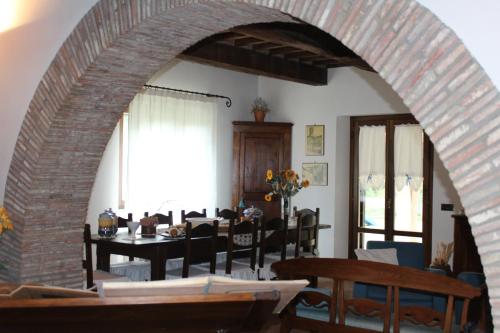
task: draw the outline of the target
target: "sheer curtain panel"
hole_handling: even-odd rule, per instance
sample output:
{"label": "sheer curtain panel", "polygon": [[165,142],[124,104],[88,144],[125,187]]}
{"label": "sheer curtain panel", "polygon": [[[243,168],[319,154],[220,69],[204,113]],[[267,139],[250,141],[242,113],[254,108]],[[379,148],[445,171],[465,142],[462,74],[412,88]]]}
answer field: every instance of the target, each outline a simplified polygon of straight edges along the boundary
{"label": "sheer curtain panel", "polygon": [[145,90],[137,95],[129,106],[128,127],[128,153],[126,182],[128,188],[125,209],[139,215],[145,211],[157,212],[162,206],[164,210],[183,208],[197,210],[204,208],[214,211],[217,194],[216,183],[216,164],[217,106],[211,99],[154,90]]}
{"label": "sheer curtain panel", "polygon": [[377,190],[385,187],[385,164],[386,158],[385,154],[386,140],[385,126],[361,126],[359,134],[359,182],[360,190],[366,191],[369,187]]}
{"label": "sheer curtain panel", "polygon": [[405,185],[409,185],[413,191],[418,191],[421,187],[423,183],[423,129],[418,125],[395,125],[394,140],[394,169],[395,185],[397,190],[401,191]]}

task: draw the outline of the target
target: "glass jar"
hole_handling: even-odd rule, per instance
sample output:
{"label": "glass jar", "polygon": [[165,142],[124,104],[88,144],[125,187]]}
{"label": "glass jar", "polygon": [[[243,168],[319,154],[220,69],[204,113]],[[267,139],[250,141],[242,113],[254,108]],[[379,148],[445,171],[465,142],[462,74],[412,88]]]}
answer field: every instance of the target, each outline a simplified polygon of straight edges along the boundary
{"label": "glass jar", "polygon": [[118,228],[117,221],[117,217],[110,207],[103,212],[104,213],[99,214],[98,223],[98,234],[101,238],[105,238],[109,239],[114,238],[117,232]]}

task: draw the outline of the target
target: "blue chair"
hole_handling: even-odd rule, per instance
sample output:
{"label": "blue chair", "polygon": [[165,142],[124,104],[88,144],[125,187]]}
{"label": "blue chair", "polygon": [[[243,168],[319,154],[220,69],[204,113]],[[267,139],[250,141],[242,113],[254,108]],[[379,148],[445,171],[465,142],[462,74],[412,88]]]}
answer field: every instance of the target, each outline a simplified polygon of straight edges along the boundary
{"label": "blue chair", "polygon": [[[397,251],[397,255],[399,266],[409,267],[418,269],[425,270],[424,249],[423,244],[419,243],[387,241],[367,241],[367,249],[380,249],[395,248]],[[402,289],[400,292],[400,302],[401,306],[418,306],[431,308],[437,311],[445,313],[446,308],[446,299],[441,296],[435,296],[430,293],[420,292],[416,292],[409,290]],[[359,283],[355,283],[353,293],[354,298],[366,298],[385,303],[386,295],[386,288],[384,287]],[[434,273],[441,274],[445,274],[443,270],[429,269]]]}
{"label": "blue chair", "polygon": [[[486,281],[483,273],[473,272],[462,272],[458,274],[457,279],[466,282],[471,285],[479,288],[483,289],[483,294],[480,299],[476,299],[472,301],[470,307],[469,305],[469,310],[474,309],[476,313],[470,313],[469,321],[466,325],[467,328],[472,331],[475,326],[477,326],[480,319],[481,314],[476,310],[480,309],[489,313],[491,312],[487,303],[485,302],[488,298],[484,289]],[[455,303],[455,316],[456,322],[458,325],[463,306],[463,301],[458,299]],[[485,327],[486,332],[491,332],[492,330],[490,322],[491,322],[491,318],[485,318],[487,327]],[[482,307],[487,307],[486,309],[482,309]]]}

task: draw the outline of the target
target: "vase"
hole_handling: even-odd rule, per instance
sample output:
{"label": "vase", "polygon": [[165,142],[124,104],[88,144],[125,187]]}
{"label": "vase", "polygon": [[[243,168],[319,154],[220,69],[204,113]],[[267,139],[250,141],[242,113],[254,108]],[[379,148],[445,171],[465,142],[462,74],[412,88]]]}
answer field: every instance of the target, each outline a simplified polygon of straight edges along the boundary
{"label": "vase", "polygon": [[290,217],[291,215],[291,197],[285,196],[282,197],[282,201],[281,218],[284,219],[286,215],[287,216]]}

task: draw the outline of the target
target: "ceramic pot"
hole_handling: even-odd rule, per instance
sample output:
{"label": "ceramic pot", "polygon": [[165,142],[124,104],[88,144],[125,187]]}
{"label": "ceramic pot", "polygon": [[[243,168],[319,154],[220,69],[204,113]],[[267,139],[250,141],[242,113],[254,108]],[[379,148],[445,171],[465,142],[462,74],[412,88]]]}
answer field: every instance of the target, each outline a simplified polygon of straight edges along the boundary
{"label": "ceramic pot", "polygon": [[266,112],[257,109],[253,111],[255,119],[256,122],[260,123],[264,122],[265,116],[266,116]]}

